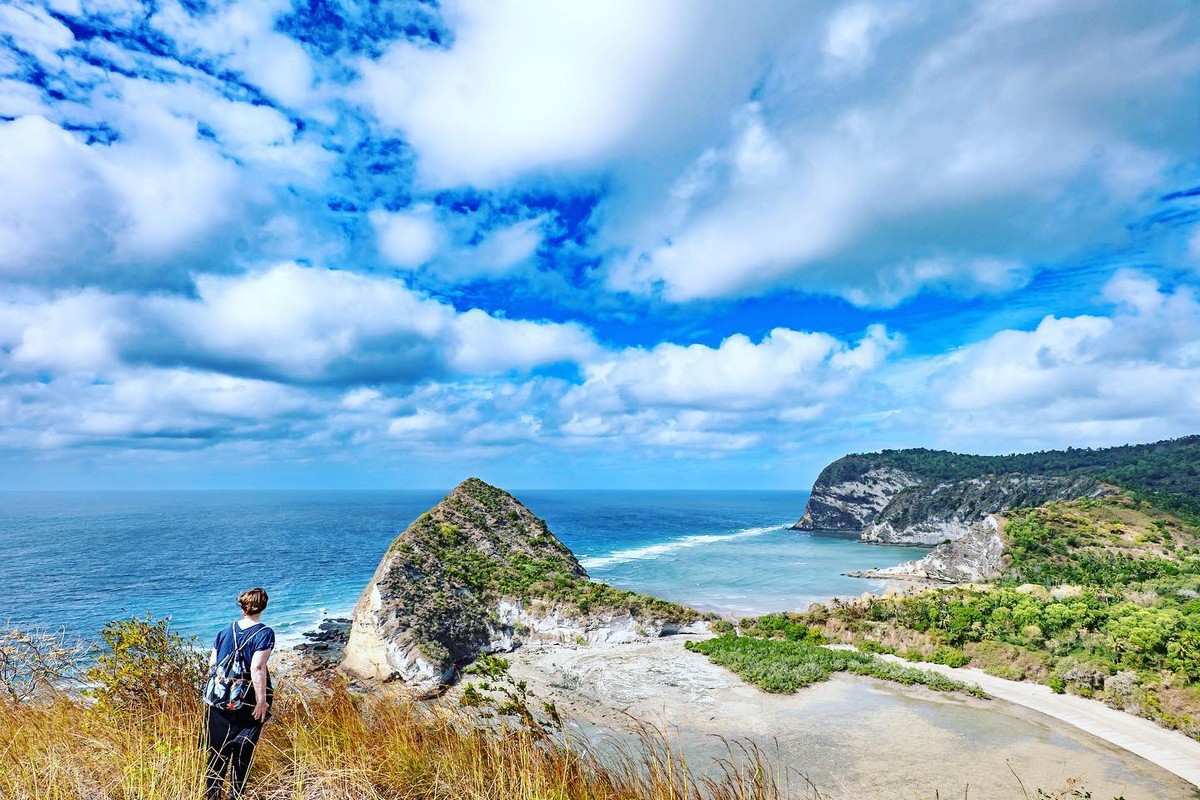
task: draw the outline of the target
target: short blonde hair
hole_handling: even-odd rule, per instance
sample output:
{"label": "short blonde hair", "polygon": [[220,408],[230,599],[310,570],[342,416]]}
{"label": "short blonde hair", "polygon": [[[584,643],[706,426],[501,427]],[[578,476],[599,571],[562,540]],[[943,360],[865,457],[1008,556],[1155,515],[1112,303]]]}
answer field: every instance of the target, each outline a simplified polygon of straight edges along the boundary
{"label": "short blonde hair", "polygon": [[250,615],[261,613],[266,607],[269,599],[266,591],[263,588],[257,587],[248,590],[242,593],[238,596],[237,601],[245,614]]}

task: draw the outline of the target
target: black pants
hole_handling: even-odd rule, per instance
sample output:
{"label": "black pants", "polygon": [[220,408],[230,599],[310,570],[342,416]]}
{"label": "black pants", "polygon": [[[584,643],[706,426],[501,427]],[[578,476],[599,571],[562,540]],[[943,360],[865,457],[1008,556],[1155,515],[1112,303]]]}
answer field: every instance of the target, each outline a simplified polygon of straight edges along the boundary
{"label": "black pants", "polygon": [[254,749],[264,724],[254,719],[249,706],[229,713],[209,706],[207,712],[207,763],[205,779],[205,800],[220,800],[224,781],[232,766],[231,787],[231,797],[235,800],[242,798],[252,759]]}

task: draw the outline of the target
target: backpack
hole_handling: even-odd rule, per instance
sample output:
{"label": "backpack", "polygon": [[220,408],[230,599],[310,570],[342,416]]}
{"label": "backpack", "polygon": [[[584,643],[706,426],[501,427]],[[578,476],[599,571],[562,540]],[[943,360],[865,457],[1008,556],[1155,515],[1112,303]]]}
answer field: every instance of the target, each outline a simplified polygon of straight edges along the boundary
{"label": "backpack", "polygon": [[250,705],[253,692],[250,664],[241,650],[246,642],[261,631],[261,627],[256,626],[253,633],[238,643],[236,622],[231,627],[233,642],[233,650],[211,668],[203,697],[205,703],[221,710],[234,711]]}

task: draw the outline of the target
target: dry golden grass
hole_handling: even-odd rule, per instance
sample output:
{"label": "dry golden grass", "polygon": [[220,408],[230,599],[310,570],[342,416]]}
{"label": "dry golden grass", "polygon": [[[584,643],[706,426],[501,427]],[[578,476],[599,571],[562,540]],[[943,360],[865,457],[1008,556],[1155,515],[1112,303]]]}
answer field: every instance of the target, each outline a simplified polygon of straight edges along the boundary
{"label": "dry golden grass", "polygon": [[[765,758],[753,748],[730,747],[730,758],[710,766],[705,775],[695,775],[668,739],[644,730],[640,748],[600,756],[565,745],[555,746],[528,730],[483,724],[461,712],[382,697],[352,695],[340,688],[304,696],[282,696],[257,748],[248,794],[263,800],[625,800],[770,800],[786,796]],[[192,700],[167,708],[121,713],[62,696],[47,703],[0,705],[0,796],[9,800],[199,800],[202,794],[202,705]],[[820,797],[802,784],[798,797]]]}

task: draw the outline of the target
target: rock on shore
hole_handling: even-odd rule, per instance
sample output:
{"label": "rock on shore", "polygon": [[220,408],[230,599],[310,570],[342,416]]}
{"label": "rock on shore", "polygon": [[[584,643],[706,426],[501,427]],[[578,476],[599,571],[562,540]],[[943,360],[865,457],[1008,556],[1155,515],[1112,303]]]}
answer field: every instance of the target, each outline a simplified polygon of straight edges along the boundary
{"label": "rock on shore", "polygon": [[938,583],[976,583],[993,581],[1003,571],[1005,544],[1002,536],[1003,520],[995,515],[988,515],[971,525],[966,534],[959,539],[938,545],[923,558],[888,567],[847,573],[853,577],[924,581]]}

